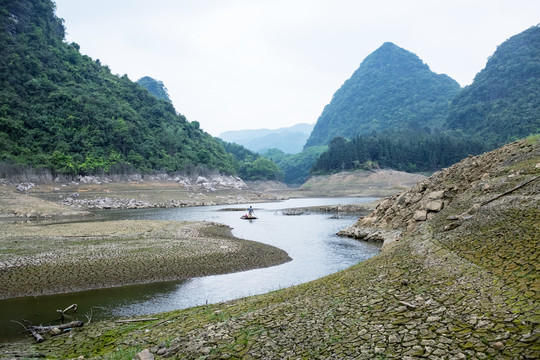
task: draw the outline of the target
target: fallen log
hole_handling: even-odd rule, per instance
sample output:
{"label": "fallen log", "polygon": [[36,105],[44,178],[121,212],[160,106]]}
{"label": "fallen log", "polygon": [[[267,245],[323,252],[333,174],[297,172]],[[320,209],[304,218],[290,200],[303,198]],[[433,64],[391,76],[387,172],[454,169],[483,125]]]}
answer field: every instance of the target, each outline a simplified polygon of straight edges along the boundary
{"label": "fallen log", "polygon": [[72,321],[72,322],[64,324],[55,325],[41,326],[42,325],[36,326],[30,326],[29,329],[37,331],[39,333],[44,333],[52,331],[53,329],[64,330],[65,330],[77,327],[82,327],[85,323],[81,321]]}
{"label": "fallen log", "polygon": [[31,328],[27,329],[30,331],[31,335],[35,338],[38,343],[45,341],[45,340],[42,335],[38,333],[35,329]]}

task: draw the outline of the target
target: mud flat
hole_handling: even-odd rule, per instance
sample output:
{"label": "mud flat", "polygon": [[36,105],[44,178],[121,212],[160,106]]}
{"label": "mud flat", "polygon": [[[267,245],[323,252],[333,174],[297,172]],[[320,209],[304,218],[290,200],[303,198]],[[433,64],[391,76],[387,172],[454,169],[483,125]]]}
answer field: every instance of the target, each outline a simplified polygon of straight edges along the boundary
{"label": "mud flat", "polygon": [[107,221],[103,222],[92,222],[45,224],[0,223],[0,284],[0,299],[23,296],[61,293],[133,284],[182,279],[199,276],[227,273],[275,265],[291,260],[284,251],[270,246],[233,237],[229,227],[210,222],[140,221]]}

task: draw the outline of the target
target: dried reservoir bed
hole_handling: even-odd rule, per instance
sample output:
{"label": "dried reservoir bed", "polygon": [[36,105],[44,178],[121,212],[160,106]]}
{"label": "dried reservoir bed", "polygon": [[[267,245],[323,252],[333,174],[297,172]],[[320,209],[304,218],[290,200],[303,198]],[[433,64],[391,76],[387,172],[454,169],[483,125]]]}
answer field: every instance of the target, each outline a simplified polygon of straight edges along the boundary
{"label": "dried reservoir bed", "polygon": [[226,273],[277,265],[291,260],[286,252],[272,246],[235,238],[228,226],[210,222],[143,221],[118,221],[42,224],[0,223],[0,284],[0,299],[16,297],[70,292],[126,285],[183,279],[192,277]]}

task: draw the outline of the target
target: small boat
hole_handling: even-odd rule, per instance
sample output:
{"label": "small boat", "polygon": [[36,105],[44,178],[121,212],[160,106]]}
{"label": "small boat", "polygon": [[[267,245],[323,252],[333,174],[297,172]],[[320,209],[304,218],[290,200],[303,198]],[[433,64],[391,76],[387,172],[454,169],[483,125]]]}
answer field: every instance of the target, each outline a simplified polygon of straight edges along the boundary
{"label": "small boat", "polygon": [[241,219],[250,220],[257,219],[257,217],[252,215],[251,216],[246,214],[246,215],[241,216]]}

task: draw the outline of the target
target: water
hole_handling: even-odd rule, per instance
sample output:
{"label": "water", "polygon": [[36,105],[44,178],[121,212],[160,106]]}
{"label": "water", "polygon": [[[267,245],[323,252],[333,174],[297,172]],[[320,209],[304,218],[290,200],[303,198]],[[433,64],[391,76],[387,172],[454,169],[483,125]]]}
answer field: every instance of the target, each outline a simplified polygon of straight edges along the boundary
{"label": "water", "polygon": [[[278,266],[229,274],[194,278],[182,281],[148,284],[57,295],[20,298],[0,301],[0,341],[12,337],[21,327],[9,320],[28,320],[35,324],[47,324],[58,318],[56,311],[75,303],[79,305],[79,319],[86,321],[85,315],[91,314],[94,321],[100,319],[144,315],[210,303],[214,303],[267,292],[310,281],[341,270],[379,253],[380,245],[337,237],[335,233],[357,221],[357,216],[343,216],[333,220],[330,214],[311,213],[307,215],[286,216],[280,211],[285,208],[368,202],[374,198],[324,198],[320,199],[295,199],[274,203],[253,204],[258,220],[249,221],[240,219],[248,206],[219,206],[187,208],[130,210],[104,212],[105,217],[112,219],[202,220],[223,223],[233,228],[233,236],[272,245],[286,251],[293,260]],[[242,211],[219,211],[231,207],[242,209]]]}

